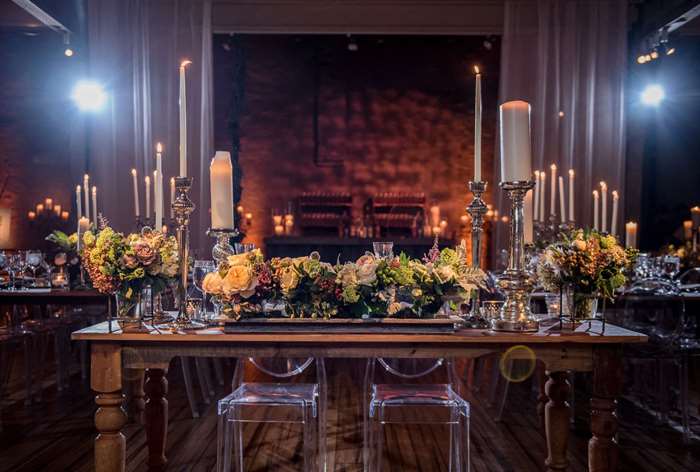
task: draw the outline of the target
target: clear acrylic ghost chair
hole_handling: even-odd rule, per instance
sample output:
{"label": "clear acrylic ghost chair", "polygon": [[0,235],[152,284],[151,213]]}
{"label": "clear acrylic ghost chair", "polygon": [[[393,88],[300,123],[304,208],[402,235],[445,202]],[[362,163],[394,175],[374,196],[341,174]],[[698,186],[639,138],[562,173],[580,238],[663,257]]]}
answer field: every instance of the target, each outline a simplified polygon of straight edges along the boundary
{"label": "clear acrylic ghost chair", "polygon": [[[469,471],[470,463],[469,428],[470,404],[460,397],[456,371],[452,360],[440,359],[435,360],[374,358],[368,360],[365,375],[365,402],[363,428],[364,435],[363,458],[365,471],[380,472],[382,468],[384,441],[384,424],[422,424],[445,425],[449,427],[449,471],[454,472]],[[416,379],[426,376],[436,371],[444,365],[447,369],[448,383],[415,384]],[[374,383],[375,368],[376,364],[380,365],[387,374],[412,383],[381,384]]]}
{"label": "clear acrylic ghost chair", "polygon": [[[278,357],[280,358],[251,358],[238,360],[232,383],[233,392],[218,402],[218,423],[217,472],[232,471],[243,472],[244,447],[243,424],[252,422],[300,424],[303,431],[303,471],[324,470],[326,466],[326,376],[323,358],[311,358],[299,359]],[[277,380],[289,379],[302,373],[312,364],[316,363],[316,383],[280,382],[244,382],[245,362],[250,363],[259,371]]]}

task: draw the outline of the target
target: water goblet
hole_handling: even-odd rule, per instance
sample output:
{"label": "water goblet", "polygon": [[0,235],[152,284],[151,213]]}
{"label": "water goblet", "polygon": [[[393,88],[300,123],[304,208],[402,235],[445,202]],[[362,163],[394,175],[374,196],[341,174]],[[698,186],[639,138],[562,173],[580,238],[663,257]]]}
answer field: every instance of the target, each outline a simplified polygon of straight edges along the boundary
{"label": "water goblet", "polygon": [[202,295],[202,302],[200,307],[201,313],[199,314],[199,318],[204,319],[206,314],[206,299],[207,295],[203,289],[203,281],[207,274],[216,271],[216,262],[209,260],[195,260],[193,271],[193,283],[195,287]]}
{"label": "water goblet", "polygon": [[32,277],[31,286],[35,287],[38,285],[37,282],[36,271],[40,266],[43,260],[43,256],[41,252],[33,250],[27,250],[25,256],[26,265],[31,269]]}
{"label": "water goblet", "polygon": [[[22,288],[23,274],[26,267],[26,263],[23,252],[18,252],[11,255],[9,259],[9,267],[10,271],[11,285],[10,290],[16,290]],[[20,276],[20,282],[18,285],[17,278],[18,273]]]}
{"label": "water goblet", "polygon": [[373,242],[373,251],[376,258],[381,259],[385,259],[387,260],[393,258],[393,242]]}

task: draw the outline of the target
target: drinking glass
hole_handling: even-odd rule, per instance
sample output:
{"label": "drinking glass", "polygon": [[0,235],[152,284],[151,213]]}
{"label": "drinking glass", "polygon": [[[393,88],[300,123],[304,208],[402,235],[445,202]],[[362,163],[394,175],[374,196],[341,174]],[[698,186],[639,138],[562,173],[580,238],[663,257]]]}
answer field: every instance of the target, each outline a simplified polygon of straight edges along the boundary
{"label": "drinking glass", "polygon": [[236,243],[235,242],[234,247],[236,254],[243,254],[251,251],[255,249],[255,244],[251,243]]}
{"label": "drinking glass", "polygon": [[211,260],[195,260],[193,271],[193,284],[198,291],[202,293],[202,302],[199,307],[200,312],[199,315],[199,319],[204,319],[206,316],[206,294],[203,289],[203,281],[207,274],[216,270],[216,263]]}
{"label": "drinking glass", "polygon": [[[0,251],[0,286],[9,286],[10,282],[9,257],[4,251]],[[4,273],[4,275],[1,274]]]}
{"label": "drinking glass", "polygon": [[[11,255],[9,259],[10,276],[11,280],[11,285],[10,290],[16,290],[21,288],[22,284],[23,274],[26,267],[26,264],[23,252],[18,252]],[[18,273],[20,276],[20,283],[18,288],[17,277]]]}
{"label": "drinking glass", "polygon": [[505,302],[494,300],[488,301],[481,301],[481,313],[484,318],[488,321],[499,318],[501,308]]}
{"label": "drinking glass", "polygon": [[662,275],[672,280],[676,278],[680,271],[680,259],[678,256],[666,255],[662,257]]}
{"label": "drinking glass", "polygon": [[373,242],[373,249],[375,257],[379,259],[389,259],[393,258],[393,242]]}
{"label": "drinking glass", "polygon": [[43,260],[43,256],[41,251],[30,250],[26,251],[25,258],[26,264],[32,272],[32,277],[31,286],[37,286],[36,273],[37,269],[40,267]]}

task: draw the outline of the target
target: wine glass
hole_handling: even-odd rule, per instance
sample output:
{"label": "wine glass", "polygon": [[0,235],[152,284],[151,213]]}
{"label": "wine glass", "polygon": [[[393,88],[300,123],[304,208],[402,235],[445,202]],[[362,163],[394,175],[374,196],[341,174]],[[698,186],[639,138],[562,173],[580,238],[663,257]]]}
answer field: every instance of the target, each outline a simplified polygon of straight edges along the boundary
{"label": "wine glass", "polygon": [[678,256],[666,255],[662,257],[662,269],[663,275],[672,280],[676,278],[680,271],[680,259]]}
{"label": "wine glass", "polygon": [[26,264],[32,272],[32,279],[31,286],[37,286],[36,273],[37,269],[40,267],[43,260],[43,256],[41,252],[33,250],[28,250],[25,254],[25,258]]}
{"label": "wine glass", "polygon": [[19,274],[21,279],[23,278],[22,275],[26,267],[26,264],[23,252],[18,252],[11,255],[9,259],[9,265],[11,281],[11,290],[16,290],[21,287],[17,287],[17,275]]}
{"label": "wine glass", "polygon": [[3,276],[0,280],[0,282],[4,287],[6,283],[9,286],[10,280],[9,257],[5,251],[0,251],[0,272],[4,272],[7,279],[6,281]]}
{"label": "wine glass", "polygon": [[243,254],[254,250],[255,248],[255,244],[251,243],[235,243],[234,245],[236,254]]}
{"label": "wine glass", "polygon": [[204,319],[206,312],[206,294],[203,288],[203,281],[207,274],[216,270],[216,262],[209,260],[195,260],[193,271],[193,283],[196,289],[202,293],[202,302],[198,308],[200,312],[200,319]]}
{"label": "wine glass", "polygon": [[383,259],[388,260],[393,258],[393,242],[373,242],[373,249],[375,257],[379,259]]}

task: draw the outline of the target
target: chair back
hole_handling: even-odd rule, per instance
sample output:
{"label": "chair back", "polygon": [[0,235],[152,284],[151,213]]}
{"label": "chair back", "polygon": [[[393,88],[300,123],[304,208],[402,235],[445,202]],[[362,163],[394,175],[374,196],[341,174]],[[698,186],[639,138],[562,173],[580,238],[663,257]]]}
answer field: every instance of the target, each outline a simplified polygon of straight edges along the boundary
{"label": "chair back", "polygon": [[391,358],[376,358],[376,361],[383,367],[385,371],[397,377],[404,379],[416,379],[427,375],[433,372],[444,364],[445,360],[443,358],[435,359],[413,359]]}
{"label": "chair back", "polygon": [[303,358],[271,357],[249,357],[238,359],[232,383],[234,391],[244,380],[245,364],[247,362],[254,366],[256,370],[276,379],[282,380],[294,377],[302,373],[317,360],[317,377],[321,377],[322,361],[313,357]]}

